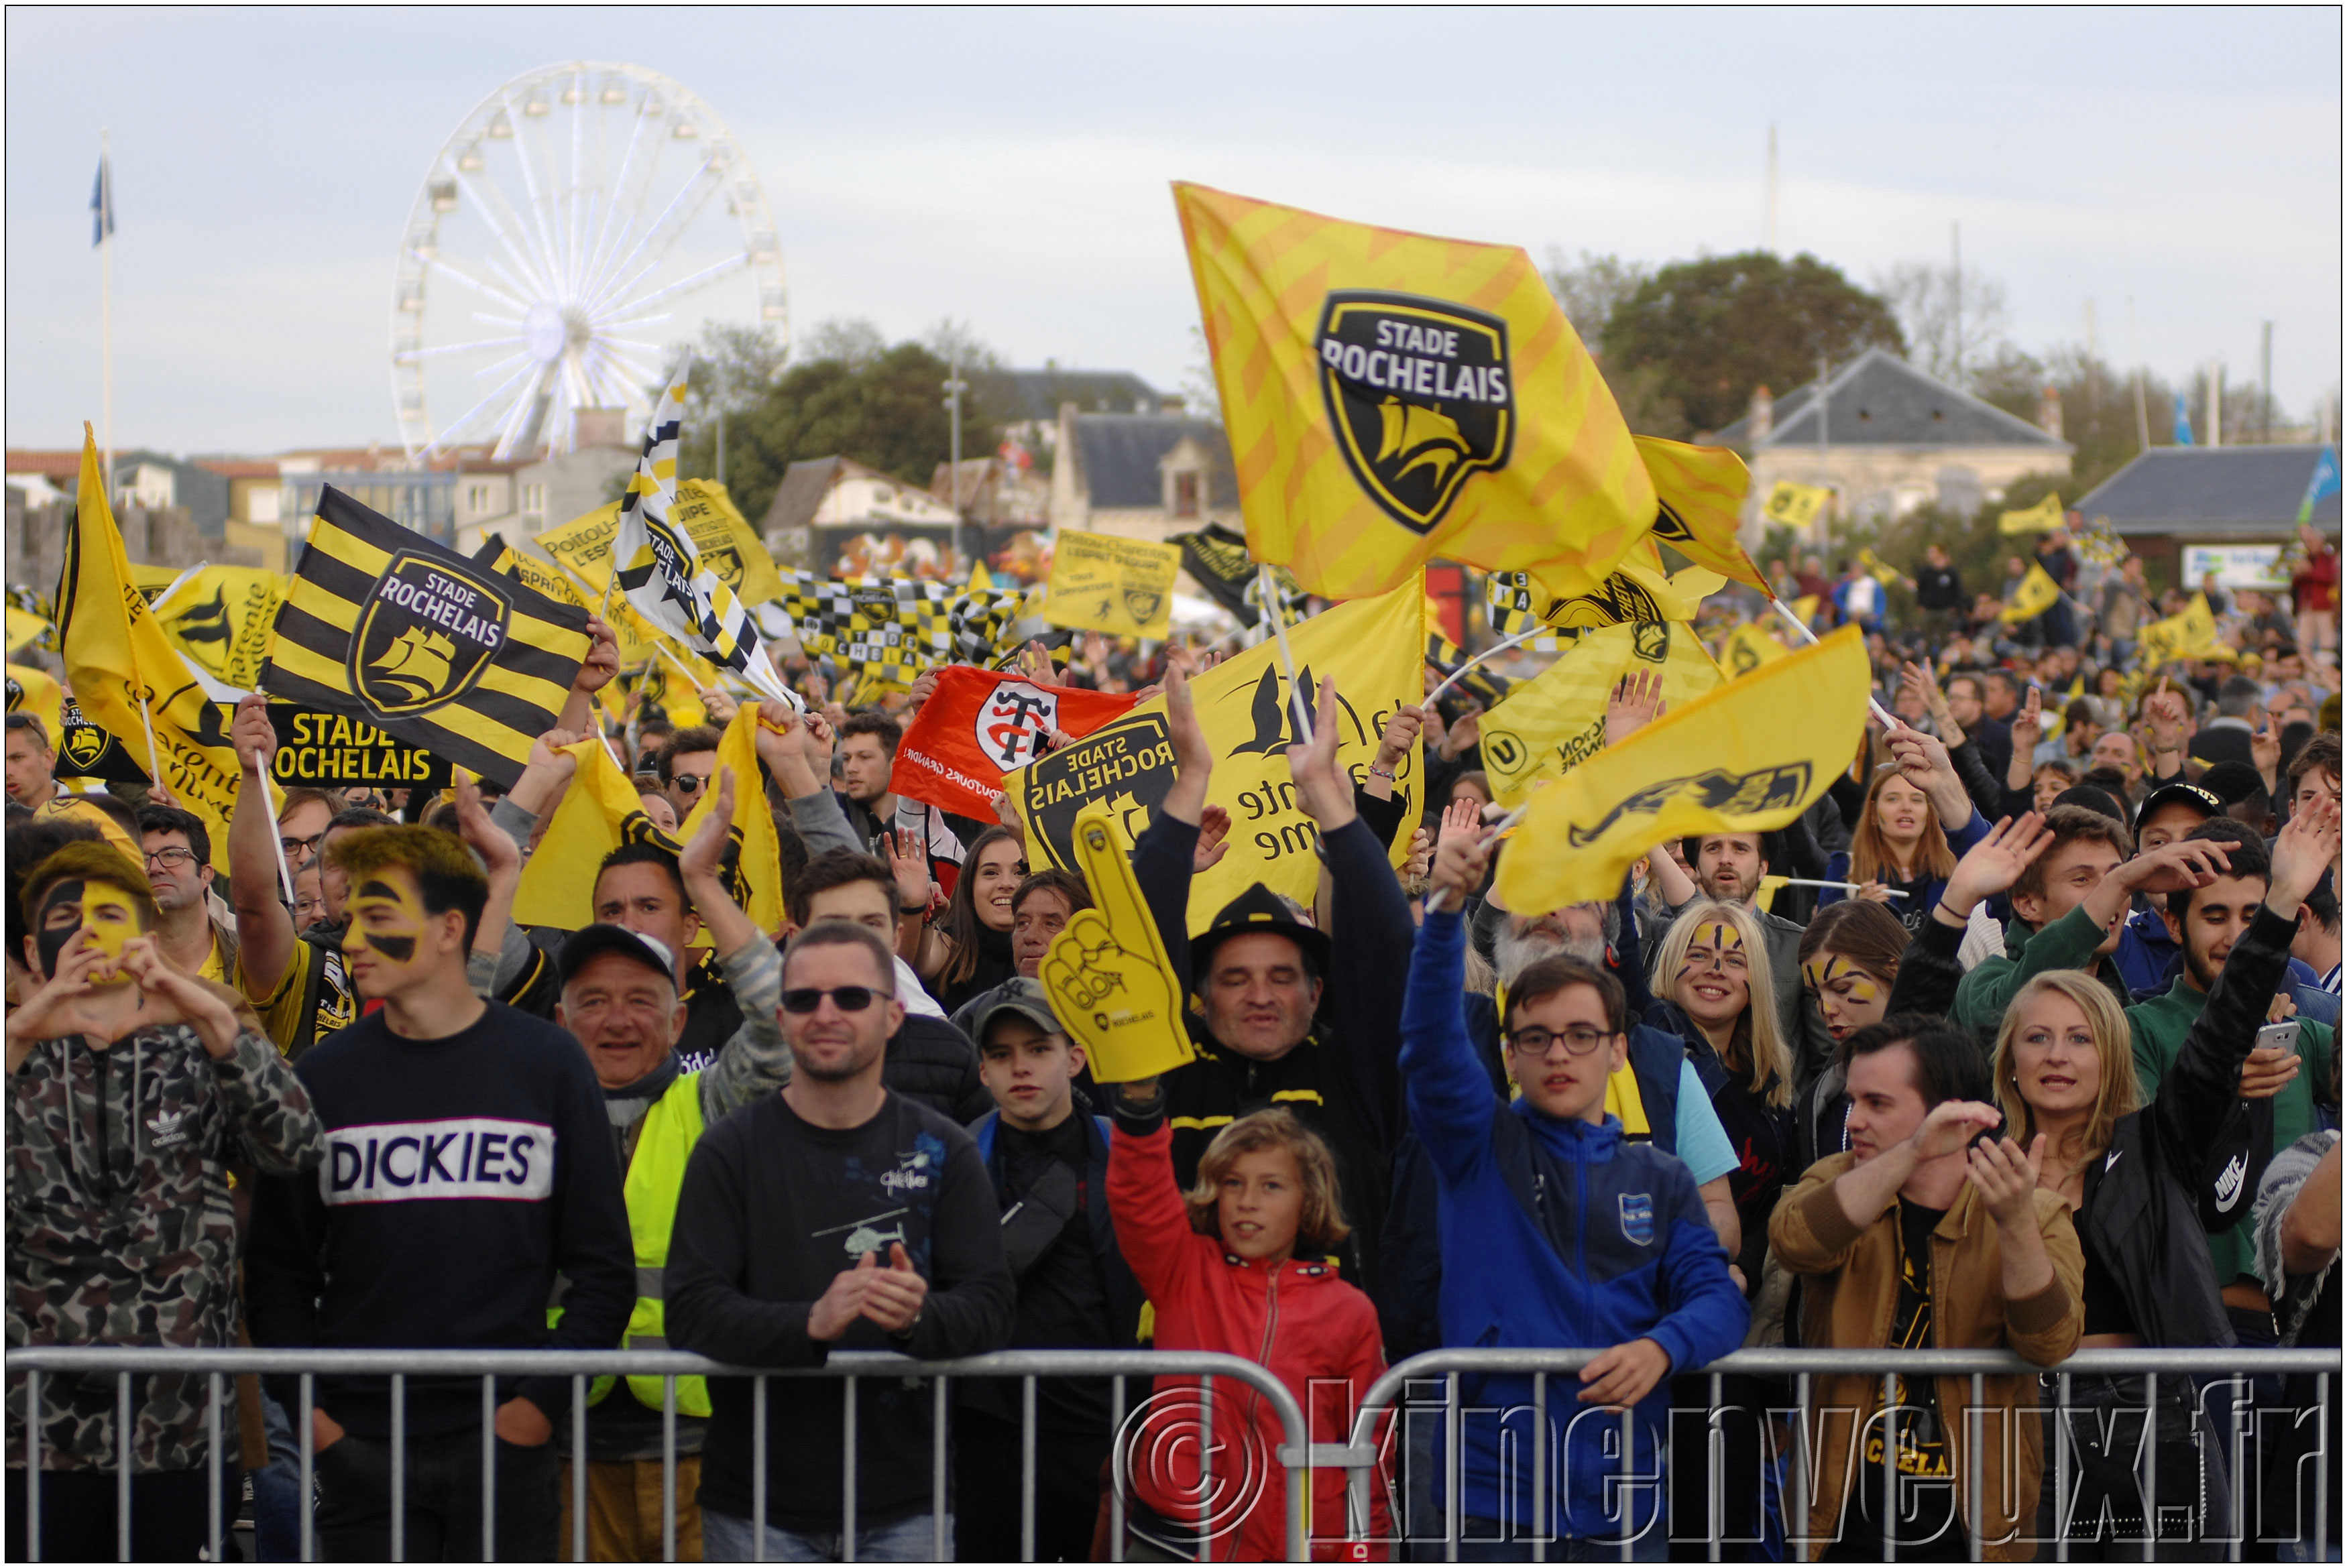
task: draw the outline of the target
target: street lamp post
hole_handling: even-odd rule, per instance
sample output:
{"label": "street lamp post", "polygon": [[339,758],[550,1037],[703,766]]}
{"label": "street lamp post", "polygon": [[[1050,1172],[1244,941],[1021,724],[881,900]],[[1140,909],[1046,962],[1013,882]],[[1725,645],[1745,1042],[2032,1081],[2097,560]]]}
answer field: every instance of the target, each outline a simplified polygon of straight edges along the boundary
{"label": "street lamp post", "polygon": [[956,535],[965,554],[975,555],[975,542],[969,537],[970,526],[962,515],[959,484],[959,465],[961,459],[961,435],[962,395],[968,389],[968,383],[959,377],[958,351],[949,359],[949,377],[942,385],[946,394],[944,402],[949,414],[949,494],[956,520]]}

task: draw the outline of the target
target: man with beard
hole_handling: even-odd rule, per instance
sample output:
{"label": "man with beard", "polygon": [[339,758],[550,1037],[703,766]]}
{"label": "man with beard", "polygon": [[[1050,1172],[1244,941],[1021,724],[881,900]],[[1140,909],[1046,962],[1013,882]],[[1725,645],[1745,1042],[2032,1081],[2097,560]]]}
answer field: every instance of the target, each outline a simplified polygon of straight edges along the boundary
{"label": "man with beard", "polygon": [[157,907],[156,942],[163,959],[183,973],[226,985],[236,969],[237,945],[233,935],[212,921],[210,896],[215,873],[210,862],[210,840],[203,821],[193,814],[175,808],[149,805],[138,812],[148,881]]}

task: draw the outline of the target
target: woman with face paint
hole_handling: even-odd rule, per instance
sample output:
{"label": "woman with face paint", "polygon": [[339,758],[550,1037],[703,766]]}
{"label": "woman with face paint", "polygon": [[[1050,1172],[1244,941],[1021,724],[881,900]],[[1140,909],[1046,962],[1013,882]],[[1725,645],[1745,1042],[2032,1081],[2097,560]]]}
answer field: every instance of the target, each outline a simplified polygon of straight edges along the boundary
{"label": "woman with face paint", "polygon": [[[6,1270],[10,1344],[225,1347],[235,1341],[238,1242],[228,1165],[250,1159],[265,1172],[290,1176],[317,1165],[324,1133],[301,1084],[231,989],[186,976],[162,961],[152,934],[156,911],[142,869],[110,845],[77,841],[49,854],[25,880],[26,962],[41,982],[8,1022],[10,1196]],[[43,1380],[42,1553],[67,1560],[112,1557],[116,1550],[116,1379],[55,1375]],[[162,1375],[144,1382],[132,1444],[142,1459],[131,1490],[133,1546],[139,1558],[195,1559],[208,1533],[205,1383],[199,1376]],[[11,1469],[10,1557],[26,1556],[24,1470]]]}

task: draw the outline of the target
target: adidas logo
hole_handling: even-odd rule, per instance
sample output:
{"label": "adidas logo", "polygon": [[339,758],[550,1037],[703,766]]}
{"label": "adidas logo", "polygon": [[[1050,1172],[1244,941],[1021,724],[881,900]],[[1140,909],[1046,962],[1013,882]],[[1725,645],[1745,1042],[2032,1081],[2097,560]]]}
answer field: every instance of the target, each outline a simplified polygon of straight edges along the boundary
{"label": "adidas logo", "polygon": [[2229,1212],[2242,1194],[2246,1171],[2245,1155],[2236,1154],[2216,1180],[2217,1208],[2219,1213]]}
{"label": "adidas logo", "polygon": [[152,1136],[150,1141],[153,1146],[168,1146],[185,1141],[188,1135],[184,1126],[188,1113],[160,1113],[147,1124]]}

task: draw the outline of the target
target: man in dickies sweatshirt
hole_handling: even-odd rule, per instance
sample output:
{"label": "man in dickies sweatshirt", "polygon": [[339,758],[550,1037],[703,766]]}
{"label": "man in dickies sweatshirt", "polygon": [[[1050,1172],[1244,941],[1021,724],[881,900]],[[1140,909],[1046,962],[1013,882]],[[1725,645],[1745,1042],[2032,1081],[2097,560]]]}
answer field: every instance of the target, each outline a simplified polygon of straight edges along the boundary
{"label": "man in dickies sweatshirt", "polygon": [[[601,1095],[581,1047],[565,1030],[476,996],[466,981],[466,955],[488,895],[483,871],[458,838],[434,829],[400,825],[339,836],[326,854],[349,877],[347,961],[359,996],[382,1007],[314,1045],[295,1067],[327,1132],[327,1156],[314,1175],[260,1182],[246,1272],[251,1339],[259,1346],[407,1349],[616,1348],[637,1296],[633,1256],[618,1165]],[[477,1379],[408,1379],[405,1407],[405,1559],[478,1561],[482,1549],[482,1399]],[[391,1406],[387,1378],[318,1377],[311,1419],[319,1487],[318,1543],[328,1561],[383,1560],[391,1556]],[[570,1378],[499,1379],[494,1417],[497,1558],[546,1561],[557,1556],[559,1458],[548,1439],[569,1408]],[[275,1379],[272,1391],[300,1421],[298,1381]],[[558,1276],[563,1280],[559,1323],[547,1323]]]}

